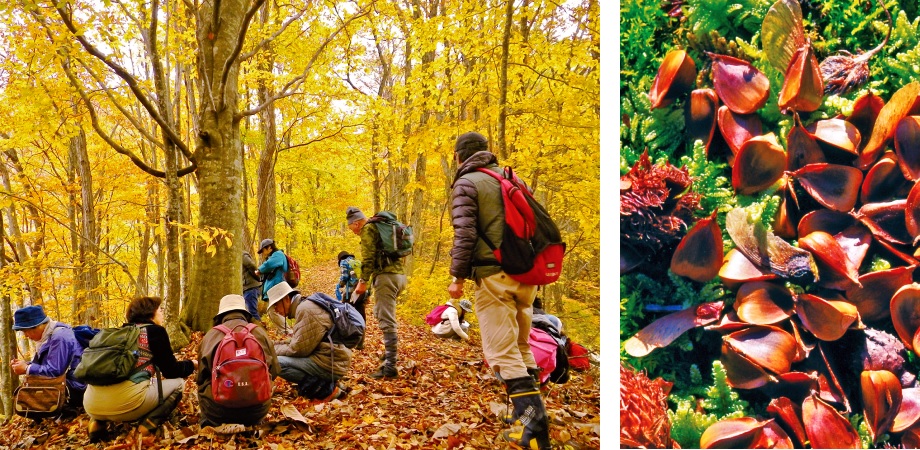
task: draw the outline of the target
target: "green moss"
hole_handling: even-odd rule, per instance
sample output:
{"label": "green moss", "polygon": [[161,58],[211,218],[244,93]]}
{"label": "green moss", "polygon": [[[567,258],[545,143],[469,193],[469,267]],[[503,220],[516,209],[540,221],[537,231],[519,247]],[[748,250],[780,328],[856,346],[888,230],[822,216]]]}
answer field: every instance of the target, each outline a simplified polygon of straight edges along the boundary
{"label": "green moss", "polygon": [[691,395],[684,397],[677,395],[670,396],[670,400],[677,406],[668,412],[671,423],[671,437],[680,444],[682,448],[700,448],[700,439],[705,430],[718,421],[731,418],[740,418],[750,414],[748,410],[749,403],[741,399],[737,392],[731,389],[727,382],[727,375],[720,361],[716,360],[712,364],[713,385],[701,389],[701,395],[697,396]]}

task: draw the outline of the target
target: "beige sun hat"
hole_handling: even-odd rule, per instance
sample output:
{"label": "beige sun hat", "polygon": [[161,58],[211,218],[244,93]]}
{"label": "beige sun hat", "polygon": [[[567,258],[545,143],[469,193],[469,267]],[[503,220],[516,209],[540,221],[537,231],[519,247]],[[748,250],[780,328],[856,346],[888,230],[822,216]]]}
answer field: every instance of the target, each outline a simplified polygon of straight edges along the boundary
{"label": "beige sun hat", "polygon": [[221,298],[219,305],[219,309],[217,313],[214,317],[216,318],[231,311],[240,311],[249,314],[249,312],[246,306],[244,297],[237,294],[228,294]]}
{"label": "beige sun hat", "polygon": [[268,304],[267,308],[271,308],[277,303],[285,298],[286,295],[293,293],[300,293],[291,287],[286,281],[282,281],[271,288],[268,292]]}

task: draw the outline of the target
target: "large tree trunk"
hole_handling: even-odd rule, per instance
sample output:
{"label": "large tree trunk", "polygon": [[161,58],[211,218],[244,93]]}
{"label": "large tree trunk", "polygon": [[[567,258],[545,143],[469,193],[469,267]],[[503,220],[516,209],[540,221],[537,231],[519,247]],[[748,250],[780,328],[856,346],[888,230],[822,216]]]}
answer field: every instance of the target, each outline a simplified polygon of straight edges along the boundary
{"label": "large tree trunk", "polygon": [[242,256],[242,163],[237,113],[239,64],[235,50],[244,33],[242,26],[248,0],[205,0],[200,7],[196,35],[200,47],[198,65],[199,79],[202,83],[199,121],[200,127],[195,151],[198,155],[199,196],[199,227],[204,230],[226,232],[225,236],[217,235],[214,239],[196,242],[189,291],[189,302],[184,311],[184,321],[194,330],[206,331],[211,327],[213,315],[217,312],[219,301],[223,295],[240,292]]}

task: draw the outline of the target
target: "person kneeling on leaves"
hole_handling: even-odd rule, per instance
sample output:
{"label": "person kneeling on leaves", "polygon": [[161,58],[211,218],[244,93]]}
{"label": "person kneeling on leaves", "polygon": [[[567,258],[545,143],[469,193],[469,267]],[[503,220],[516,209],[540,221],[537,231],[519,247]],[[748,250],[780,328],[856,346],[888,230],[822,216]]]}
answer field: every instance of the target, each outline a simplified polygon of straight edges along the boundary
{"label": "person kneeling on leaves", "polygon": [[470,340],[468,333],[470,325],[464,318],[466,313],[472,313],[472,303],[468,300],[462,299],[456,307],[449,301],[445,304],[449,305],[441,314],[441,321],[430,328],[435,336],[445,339]]}
{"label": "person kneeling on leaves", "polygon": [[293,334],[288,342],[274,344],[281,370],[279,375],[284,379],[297,384],[298,393],[307,398],[328,401],[338,398],[343,399],[347,394],[347,390],[336,382],[346,374],[350,366],[352,352],[344,345],[324,339],[333,326],[333,322],[328,312],[318,305],[305,299],[286,282],[281,282],[268,291],[269,308],[281,315],[290,319],[294,319]]}
{"label": "person kneeling on leaves", "polygon": [[[176,408],[181,400],[186,377],[192,374],[197,367],[197,361],[177,361],[172,351],[169,337],[163,325],[164,319],[161,299],[157,297],[140,297],[131,301],[127,309],[125,327],[135,326],[140,329],[137,345],[139,352],[135,370],[128,379],[113,384],[103,385],[88,384],[84,400],[84,407],[90,418],[88,433],[91,442],[97,442],[106,438],[108,421],[123,422],[141,420],[137,430],[143,436],[154,434]],[[153,375],[160,372],[160,381]]]}
{"label": "person kneeling on leaves", "polygon": [[74,376],[74,370],[81,360],[83,349],[76,339],[72,328],[67,324],[52,320],[46,315],[41,305],[25,306],[15,311],[13,331],[22,331],[27,338],[38,343],[39,347],[31,361],[13,359],[10,364],[12,373],[16,375],[32,375],[54,378],[66,373],[66,384],[70,394],[67,408],[72,413],[79,413],[86,385]]}
{"label": "person kneeling on leaves", "polygon": [[280,369],[274,347],[265,329],[253,321],[244,297],[234,294],[223,296],[220,302],[218,312],[214,317],[214,327],[206,333],[201,342],[198,355],[198,372],[197,379],[201,426],[215,426],[228,423],[247,425],[257,425],[267,414],[271,406],[272,380],[279,374]]}

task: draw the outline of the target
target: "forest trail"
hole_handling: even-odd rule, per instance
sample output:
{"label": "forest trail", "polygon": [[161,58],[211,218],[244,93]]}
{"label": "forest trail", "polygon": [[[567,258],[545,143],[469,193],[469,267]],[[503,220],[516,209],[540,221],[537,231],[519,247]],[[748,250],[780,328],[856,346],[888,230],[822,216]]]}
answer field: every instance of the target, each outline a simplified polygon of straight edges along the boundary
{"label": "forest trail", "polygon": [[[185,394],[180,406],[158,436],[141,441],[132,431],[134,423],[120,424],[110,428],[113,439],[101,444],[90,444],[86,432],[87,414],[63,423],[47,419],[40,423],[16,416],[0,428],[0,448],[22,449],[31,447],[52,449],[91,448],[111,450],[149,448],[202,449],[206,448],[315,449],[455,449],[506,448],[497,438],[507,426],[496,416],[510,406],[503,389],[484,363],[478,329],[471,333],[472,342],[443,341],[433,336],[427,327],[409,324],[406,318],[399,317],[399,378],[395,380],[376,380],[366,376],[377,368],[384,347],[369,304],[366,349],[356,352],[345,384],[352,389],[347,398],[326,403],[309,401],[297,395],[293,386],[280,378],[276,379],[273,405],[262,425],[234,430],[198,429],[197,386],[192,377],[187,378]],[[600,380],[598,367],[586,372],[571,371],[571,380],[563,385],[551,384],[545,401],[552,420],[551,431],[554,447],[572,449],[600,448]],[[338,268],[331,262],[320,267],[304,269],[300,289],[306,293],[321,291],[331,294]],[[195,358],[202,334],[194,333],[191,344],[179,352],[179,359]],[[274,327],[270,332],[274,338],[281,338]],[[413,300],[401,297],[400,303]]]}

